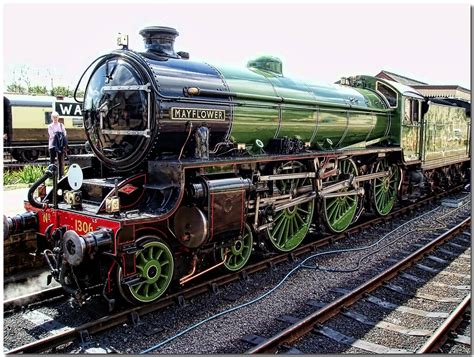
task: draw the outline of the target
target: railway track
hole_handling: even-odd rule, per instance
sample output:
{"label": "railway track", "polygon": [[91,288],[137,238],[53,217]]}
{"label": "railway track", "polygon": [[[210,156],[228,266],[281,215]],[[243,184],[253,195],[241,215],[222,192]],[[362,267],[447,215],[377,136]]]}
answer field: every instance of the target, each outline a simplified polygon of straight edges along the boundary
{"label": "railway track", "polygon": [[[451,337],[451,335],[464,320],[469,320],[470,316],[471,294],[468,294],[462,301],[453,311],[443,323],[423,345],[421,348],[416,351],[418,354],[439,352],[442,347]],[[470,336],[461,335],[459,336],[455,336],[452,340],[455,342],[471,345]]]}
{"label": "railway track", "polygon": [[4,300],[3,304],[4,312],[10,311],[16,308],[18,308],[38,302],[42,302],[46,300],[63,297],[65,296],[65,290],[61,287],[55,287],[35,292],[10,299]]}
{"label": "railway track", "polygon": [[[203,281],[178,292],[171,294],[154,304],[137,307],[121,311],[112,315],[104,316],[94,321],[74,327],[68,328],[58,333],[8,351],[9,354],[22,352],[27,353],[42,352],[71,341],[82,338],[86,335],[92,335],[108,329],[123,323],[138,321],[140,316],[174,305],[183,305],[186,300],[210,291],[217,291],[218,287],[225,285],[274,266],[280,263],[294,260],[298,256],[311,252],[318,248],[340,239],[344,237],[393,218],[409,214],[424,204],[440,198],[440,196],[428,198],[408,206],[399,209],[388,216],[360,223],[343,234],[335,235],[329,235],[317,241],[305,245],[290,253],[266,259],[249,266],[240,272],[217,277],[208,281]],[[4,311],[29,303],[27,298],[23,297],[15,301],[9,301],[7,306],[4,305]],[[42,300],[40,296],[32,298],[36,301]],[[63,294],[57,290],[58,294]],[[442,196],[449,193],[445,192]]]}
{"label": "railway track", "polygon": [[[390,286],[396,290],[401,290],[396,286],[388,282],[401,274],[408,268],[416,264],[423,267],[416,262],[428,255],[441,245],[458,236],[470,226],[471,221],[470,217],[465,219],[460,223],[389,268],[363,284],[350,291],[338,289],[343,295],[331,302],[326,304],[318,302],[309,302],[318,309],[304,318],[299,319],[285,318],[291,325],[282,331],[267,339],[257,336],[251,336],[258,344],[246,352],[250,354],[265,353],[276,353],[284,351],[291,353],[302,353],[292,346],[297,341],[315,333],[320,334],[339,343],[354,347],[374,353],[413,353],[413,351],[391,348],[343,334],[325,325],[329,321],[343,314],[363,323],[387,329],[401,333],[402,328],[386,322],[377,324],[366,317],[351,310],[348,308],[364,299],[374,304],[390,309],[396,309],[397,307],[377,298],[371,293],[384,286]],[[417,352],[422,353],[433,352],[443,341],[447,332],[453,328],[452,322],[458,320],[466,307],[470,305],[470,293],[454,311],[452,315],[431,313],[430,317],[447,317],[446,321]],[[404,308],[405,312],[417,313],[414,308]],[[456,300],[445,297],[445,302]],[[418,331],[418,334],[423,336],[422,332]],[[467,277],[470,270],[470,266],[466,275]],[[247,335],[247,340],[251,340]],[[434,298],[425,296],[425,298]]]}

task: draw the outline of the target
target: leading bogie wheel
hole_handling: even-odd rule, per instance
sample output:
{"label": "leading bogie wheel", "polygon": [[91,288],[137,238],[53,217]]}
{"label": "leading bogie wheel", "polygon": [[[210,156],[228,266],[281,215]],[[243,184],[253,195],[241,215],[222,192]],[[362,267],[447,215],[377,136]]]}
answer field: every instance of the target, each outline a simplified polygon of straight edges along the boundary
{"label": "leading bogie wheel", "polygon": [[[279,211],[275,213],[272,226],[267,229],[267,235],[272,245],[276,250],[284,252],[291,251],[300,245],[308,233],[312,220],[314,209],[314,200],[301,203]],[[279,193],[283,195],[290,194],[297,194],[297,190],[310,187],[310,192],[312,189],[312,183],[311,178],[302,178],[282,180],[277,181],[276,185]],[[305,172],[306,168],[301,162],[295,161],[290,161],[280,166],[275,174],[287,174],[301,172]]]}
{"label": "leading bogie wheel", "polygon": [[165,293],[172,279],[174,270],[174,261],[172,253],[168,245],[158,238],[149,236],[144,239],[145,243],[141,247],[136,253],[136,271],[140,280],[132,285],[121,284],[122,278],[122,271],[121,266],[118,270],[119,287],[121,295],[128,301],[134,304],[145,303],[149,303],[156,300]]}

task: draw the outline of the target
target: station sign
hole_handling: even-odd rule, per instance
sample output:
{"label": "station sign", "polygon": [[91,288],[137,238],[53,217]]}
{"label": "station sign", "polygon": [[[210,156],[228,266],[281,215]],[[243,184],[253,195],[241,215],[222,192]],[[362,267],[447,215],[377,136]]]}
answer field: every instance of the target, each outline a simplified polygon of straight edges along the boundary
{"label": "station sign", "polygon": [[54,110],[58,112],[60,118],[61,117],[78,117],[82,116],[82,103],[72,102],[60,100],[56,100],[54,104]]}

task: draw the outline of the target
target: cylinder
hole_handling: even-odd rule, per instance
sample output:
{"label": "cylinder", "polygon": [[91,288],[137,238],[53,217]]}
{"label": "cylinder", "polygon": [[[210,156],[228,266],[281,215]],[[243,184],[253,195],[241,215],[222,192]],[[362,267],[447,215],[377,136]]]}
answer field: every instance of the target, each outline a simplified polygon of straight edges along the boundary
{"label": "cylinder", "polygon": [[241,190],[250,191],[253,187],[252,180],[247,178],[235,177],[231,178],[217,179],[211,180],[203,179],[202,182],[199,182],[191,184],[189,190],[190,195],[195,199],[200,200],[206,200],[209,193],[216,193],[237,190]]}

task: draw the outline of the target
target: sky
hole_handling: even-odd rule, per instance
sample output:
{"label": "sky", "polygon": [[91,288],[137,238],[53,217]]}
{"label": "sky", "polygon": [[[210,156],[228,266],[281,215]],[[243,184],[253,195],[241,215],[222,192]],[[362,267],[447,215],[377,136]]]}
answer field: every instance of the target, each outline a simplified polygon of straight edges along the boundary
{"label": "sky", "polygon": [[209,3],[173,4],[112,4],[22,4],[8,3],[3,6],[3,86],[9,84],[25,69],[32,83],[50,88],[52,84],[74,87],[85,68],[98,56],[117,48],[116,39],[118,33],[129,34],[130,49],[143,50],[143,41],[138,33],[144,26],[157,25],[175,27],[180,34],[176,40],[175,51],[189,51],[191,59],[240,67],[244,67],[249,60],[263,54],[277,56],[283,61],[283,72],[285,76],[312,82],[334,83],[343,76],[362,74],[374,75],[383,69],[432,84],[456,84],[470,89],[470,8],[468,4],[393,4],[389,5],[367,4],[314,4],[272,3],[254,4],[250,3],[230,4]]}

